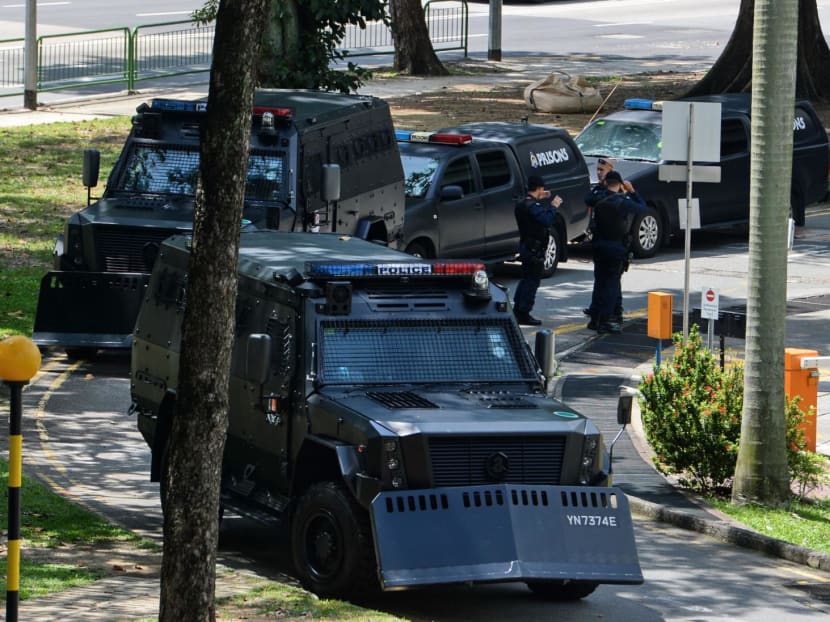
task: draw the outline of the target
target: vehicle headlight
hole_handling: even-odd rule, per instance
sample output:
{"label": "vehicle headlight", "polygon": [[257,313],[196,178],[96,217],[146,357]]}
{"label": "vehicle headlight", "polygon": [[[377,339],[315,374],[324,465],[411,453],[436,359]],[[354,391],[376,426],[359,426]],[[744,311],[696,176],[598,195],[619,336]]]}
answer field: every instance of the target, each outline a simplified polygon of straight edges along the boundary
{"label": "vehicle headlight", "polygon": [[583,445],[582,457],[580,467],[579,480],[581,485],[587,485],[591,482],[593,474],[593,468],[596,461],[600,445],[598,436],[594,435],[590,436],[586,436]]}

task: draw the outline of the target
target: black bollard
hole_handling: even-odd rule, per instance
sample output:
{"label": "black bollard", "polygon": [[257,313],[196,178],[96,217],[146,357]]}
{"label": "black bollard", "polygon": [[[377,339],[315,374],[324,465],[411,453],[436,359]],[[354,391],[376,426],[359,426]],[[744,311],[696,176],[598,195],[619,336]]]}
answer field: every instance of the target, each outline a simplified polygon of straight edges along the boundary
{"label": "black bollard", "polygon": [[10,405],[9,444],[8,510],[7,590],[6,603],[6,622],[18,622],[20,563],[21,490],[22,484],[22,389],[26,382],[12,381],[5,381],[11,392]]}

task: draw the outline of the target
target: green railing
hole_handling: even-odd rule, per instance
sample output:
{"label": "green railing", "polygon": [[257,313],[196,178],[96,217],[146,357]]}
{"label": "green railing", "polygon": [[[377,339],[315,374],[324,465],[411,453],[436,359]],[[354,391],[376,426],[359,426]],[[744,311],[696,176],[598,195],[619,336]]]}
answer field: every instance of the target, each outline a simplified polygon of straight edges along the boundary
{"label": "green railing", "polygon": [[[463,50],[466,57],[468,50],[469,13],[466,0],[430,0],[424,4],[425,16],[430,37],[435,51]],[[355,25],[349,25],[346,30],[346,34],[338,49],[347,52],[349,57],[353,57],[388,54],[394,51],[394,46],[391,28],[381,21],[366,22],[366,29]]]}
{"label": "green railing", "polygon": [[[51,91],[124,82],[131,92],[139,81],[210,71],[214,30],[213,25],[200,25],[192,20],[142,25],[131,29],[124,27],[40,36],[38,41],[37,91]],[[466,0],[430,0],[423,7],[435,51],[462,50],[467,54],[469,17]],[[354,57],[391,53],[394,49],[390,28],[381,21],[367,23],[365,29],[350,26],[339,49]],[[24,82],[24,39],[0,40],[0,97],[23,94]]]}

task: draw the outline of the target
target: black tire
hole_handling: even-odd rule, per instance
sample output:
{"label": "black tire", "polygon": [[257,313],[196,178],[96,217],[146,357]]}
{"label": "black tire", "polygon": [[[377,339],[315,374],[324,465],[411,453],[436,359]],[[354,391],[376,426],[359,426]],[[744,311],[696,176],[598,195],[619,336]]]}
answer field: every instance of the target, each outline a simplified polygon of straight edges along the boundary
{"label": "black tire", "polygon": [[64,350],[66,357],[69,361],[95,360],[97,357],[98,349],[93,347],[66,347]]}
{"label": "black tire", "polygon": [[321,482],[311,486],[299,501],[293,515],[291,530],[292,552],[298,576],[303,587],[323,598],[340,598],[350,599],[371,594],[379,589],[368,512],[360,507],[346,488],[341,484],[333,482]]}
{"label": "black tire", "polygon": [[408,245],[405,252],[411,255],[424,259],[430,259],[434,258],[434,254],[426,243],[419,241],[415,241]]}
{"label": "black tire", "polygon": [[548,238],[548,244],[545,250],[544,261],[544,266],[542,274],[542,278],[549,278],[556,272],[561,254],[562,243],[559,231],[554,228]]}
{"label": "black tire", "polygon": [[635,257],[642,258],[648,258],[654,256],[659,249],[664,237],[664,226],[659,214],[653,207],[649,206],[645,212],[637,216],[633,222],[631,231],[632,237],[631,249]]}
{"label": "black tire", "polygon": [[573,601],[581,599],[591,595],[596,589],[598,584],[592,582],[582,581],[529,581],[526,584],[533,593],[547,600],[556,601]]}

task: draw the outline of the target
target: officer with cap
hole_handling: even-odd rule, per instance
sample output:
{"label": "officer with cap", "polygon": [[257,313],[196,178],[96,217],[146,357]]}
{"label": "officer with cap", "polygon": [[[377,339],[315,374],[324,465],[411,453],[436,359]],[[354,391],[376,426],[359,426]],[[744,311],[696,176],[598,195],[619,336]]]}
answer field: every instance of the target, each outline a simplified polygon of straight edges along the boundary
{"label": "officer with cap", "polygon": [[549,229],[554,225],[556,210],[564,201],[557,194],[548,205],[546,201],[550,196],[550,192],[545,190],[542,178],[537,176],[530,176],[527,183],[528,189],[526,197],[517,203],[514,212],[520,236],[519,255],[521,262],[521,279],[517,286],[514,297],[514,313],[518,322],[523,325],[540,325],[541,321],[530,314],[535,302],[536,295],[544,269],[544,260],[550,234]]}
{"label": "officer with cap", "polygon": [[646,203],[629,182],[624,182],[619,172],[612,170],[605,174],[605,188],[592,193],[585,201],[593,208],[593,233],[592,240],[594,267],[594,284],[591,307],[591,319],[587,328],[601,332],[618,333],[622,331],[621,323],[615,316],[615,307],[621,304],[621,277],[627,266],[631,224],[637,214],[647,210]]}

